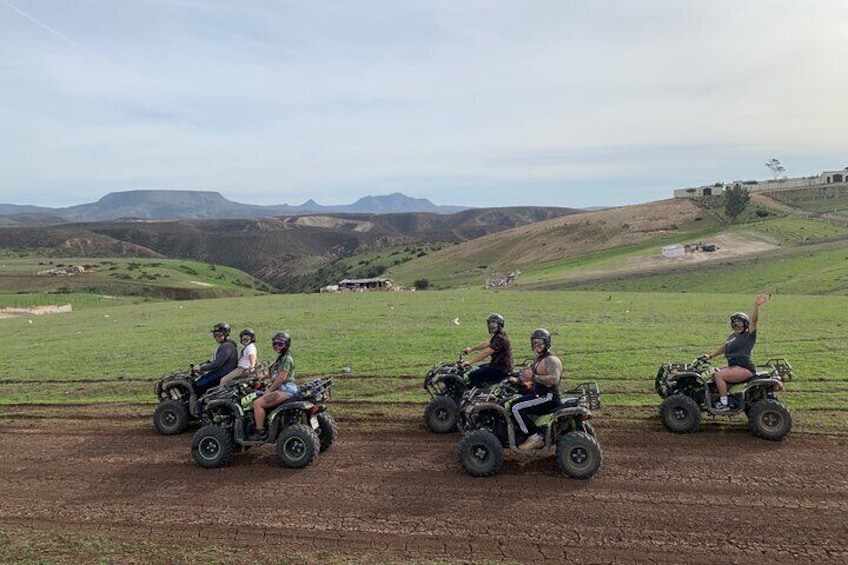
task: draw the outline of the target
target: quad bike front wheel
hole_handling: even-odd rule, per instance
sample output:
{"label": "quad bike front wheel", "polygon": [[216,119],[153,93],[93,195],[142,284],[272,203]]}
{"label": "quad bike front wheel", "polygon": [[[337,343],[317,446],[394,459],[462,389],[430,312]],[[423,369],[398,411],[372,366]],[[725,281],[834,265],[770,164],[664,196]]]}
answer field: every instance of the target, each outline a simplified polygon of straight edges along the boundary
{"label": "quad bike front wheel", "polygon": [[777,400],[773,399],[765,399],[757,402],[752,405],[748,413],[749,426],[755,435],[768,440],[777,441],[783,440],[791,430],[793,423],[793,418],[791,413],[786,406]]}
{"label": "quad bike front wheel", "polygon": [[338,435],[337,426],[332,416],[324,412],[321,412],[316,416],[318,421],[319,426],[317,432],[320,445],[320,452],[323,452],[330,448]]}
{"label": "quad bike front wheel", "polygon": [[310,428],[300,424],[285,427],[277,437],[276,446],[277,457],[285,467],[294,468],[303,468],[313,463],[320,451],[320,441],[317,434]]}
{"label": "quad bike front wheel", "polygon": [[556,445],[556,458],[559,469],[563,474],[576,479],[586,479],[595,475],[602,464],[602,452],[595,438],[584,432],[570,432],[558,439]]}
{"label": "quad bike front wheel", "polygon": [[691,398],[681,394],[673,394],[664,400],[660,406],[659,410],[661,419],[665,427],[670,431],[676,433],[689,433],[696,432],[700,427],[700,406]]}
{"label": "quad bike front wheel", "polygon": [[461,464],[468,474],[475,477],[485,477],[497,474],[502,466],[504,458],[504,450],[499,439],[491,432],[487,430],[474,430],[464,435],[458,447],[458,457]]}
{"label": "quad bike front wheel", "polygon": [[233,452],[233,442],[231,429],[216,425],[209,424],[204,426],[195,433],[192,439],[191,448],[192,455],[196,463],[205,468],[219,468],[227,465]]}
{"label": "quad bike front wheel", "polygon": [[430,401],[425,410],[425,422],[428,428],[433,432],[439,434],[443,434],[452,432],[456,430],[459,418],[459,407],[456,401],[449,397],[445,396],[440,396]]}
{"label": "quad bike front wheel", "polygon": [[157,432],[162,435],[173,435],[181,433],[188,427],[188,412],[186,404],[177,400],[169,399],[161,402],[156,408],[154,412],[153,419],[154,426]]}

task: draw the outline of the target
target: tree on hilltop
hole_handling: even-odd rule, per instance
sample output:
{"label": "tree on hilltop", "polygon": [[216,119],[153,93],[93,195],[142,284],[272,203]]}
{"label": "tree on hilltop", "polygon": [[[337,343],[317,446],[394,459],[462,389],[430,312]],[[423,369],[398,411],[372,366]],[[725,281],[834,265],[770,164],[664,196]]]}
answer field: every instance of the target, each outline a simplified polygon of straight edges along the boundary
{"label": "tree on hilltop", "polygon": [[772,173],[775,181],[785,172],[785,168],[778,159],[772,158],[765,164],[769,169]]}

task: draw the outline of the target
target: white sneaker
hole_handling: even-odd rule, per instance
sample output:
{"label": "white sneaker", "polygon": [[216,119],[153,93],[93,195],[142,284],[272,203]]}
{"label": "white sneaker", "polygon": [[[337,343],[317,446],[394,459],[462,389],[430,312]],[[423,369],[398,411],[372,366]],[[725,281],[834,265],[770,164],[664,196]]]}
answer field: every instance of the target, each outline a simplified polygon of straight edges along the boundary
{"label": "white sneaker", "polygon": [[528,437],[517,449],[526,450],[538,449],[544,445],[544,439],[537,433]]}

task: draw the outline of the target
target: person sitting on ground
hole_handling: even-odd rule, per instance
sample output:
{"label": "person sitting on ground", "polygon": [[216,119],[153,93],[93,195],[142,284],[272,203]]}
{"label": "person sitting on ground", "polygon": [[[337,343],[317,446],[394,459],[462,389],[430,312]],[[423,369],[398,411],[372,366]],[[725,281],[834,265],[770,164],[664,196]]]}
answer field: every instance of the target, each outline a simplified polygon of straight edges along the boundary
{"label": "person sitting on ground", "polygon": [[730,324],[733,331],[722,346],[711,354],[705,354],[701,357],[708,360],[724,354],[729,365],[715,372],[714,378],[719,398],[714,407],[718,412],[726,412],[731,410],[728,401],[728,384],[741,383],[753,377],[756,373],[756,367],[752,358],[752,351],[757,339],[757,327],[759,308],[767,302],[768,298],[763,295],[758,295],[755,299],[753,310],[750,316],[743,312],[736,312],[730,316]]}
{"label": "person sitting on ground", "polygon": [[474,369],[468,374],[469,384],[473,387],[478,387],[500,382],[509,377],[513,369],[513,360],[511,344],[508,335],[504,330],[505,320],[500,314],[492,313],[486,319],[490,339],[473,346],[467,347],[463,350],[464,355],[476,351],[482,351],[468,362],[471,366],[491,356],[490,362]]}
{"label": "person sitting on ground", "polygon": [[530,392],[513,401],[511,405],[511,412],[520,431],[527,439],[517,447],[523,450],[538,449],[544,445],[544,440],[537,427],[529,415],[544,414],[560,404],[560,398],[558,387],[562,376],[563,368],[562,361],[550,352],[551,342],[550,332],[543,328],[538,328],[531,333],[531,347],[536,357],[530,366],[522,370],[520,377],[521,381],[532,388]]}
{"label": "person sitting on ground", "polygon": [[240,341],[243,346],[241,356],[239,357],[237,367],[225,375],[220,382],[221,385],[226,385],[236,380],[247,376],[250,372],[255,370],[257,362],[258,351],[255,343],[256,339],[255,332],[249,328],[245,328],[239,334]]}
{"label": "person sitting on ground", "polygon": [[267,439],[268,433],[265,427],[266,411],[276,407],[296,394],[298,389],[295,382],[294,363],[293,357],[290,352],[291,337],[286,331],[279,331],[272,337],[272,347],[279,354],[269,370],[269,377],[272,381],[266,392],[253,402],[255,430],[249,437],[249,441],[261,441]]}
{"label": "person sitting on ground", "polygon": [[200,376],[194,383],[195,392],[199,396],[211,388],[218,385],[222,377],[237,367],[239,355],[237,345],[229,338],[231,326],[225,322],[220,322],[214,325],[210,333],[218,344],[214,353],[213,359],[200,364],[196,364],[192,367],[192,371]]}

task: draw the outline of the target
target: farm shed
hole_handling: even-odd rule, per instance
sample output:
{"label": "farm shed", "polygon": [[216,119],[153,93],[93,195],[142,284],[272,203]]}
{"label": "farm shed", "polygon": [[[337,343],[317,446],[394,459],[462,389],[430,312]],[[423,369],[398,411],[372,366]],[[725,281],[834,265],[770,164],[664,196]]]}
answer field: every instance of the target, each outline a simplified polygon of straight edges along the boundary
{"label": "farm shed", "polygon": [[340,291],[353,291],[376,290],[391,290],[393,287],[393,282],[391,279],[381,278],[368,278],[364,279],[344,279],[337,284]]}

